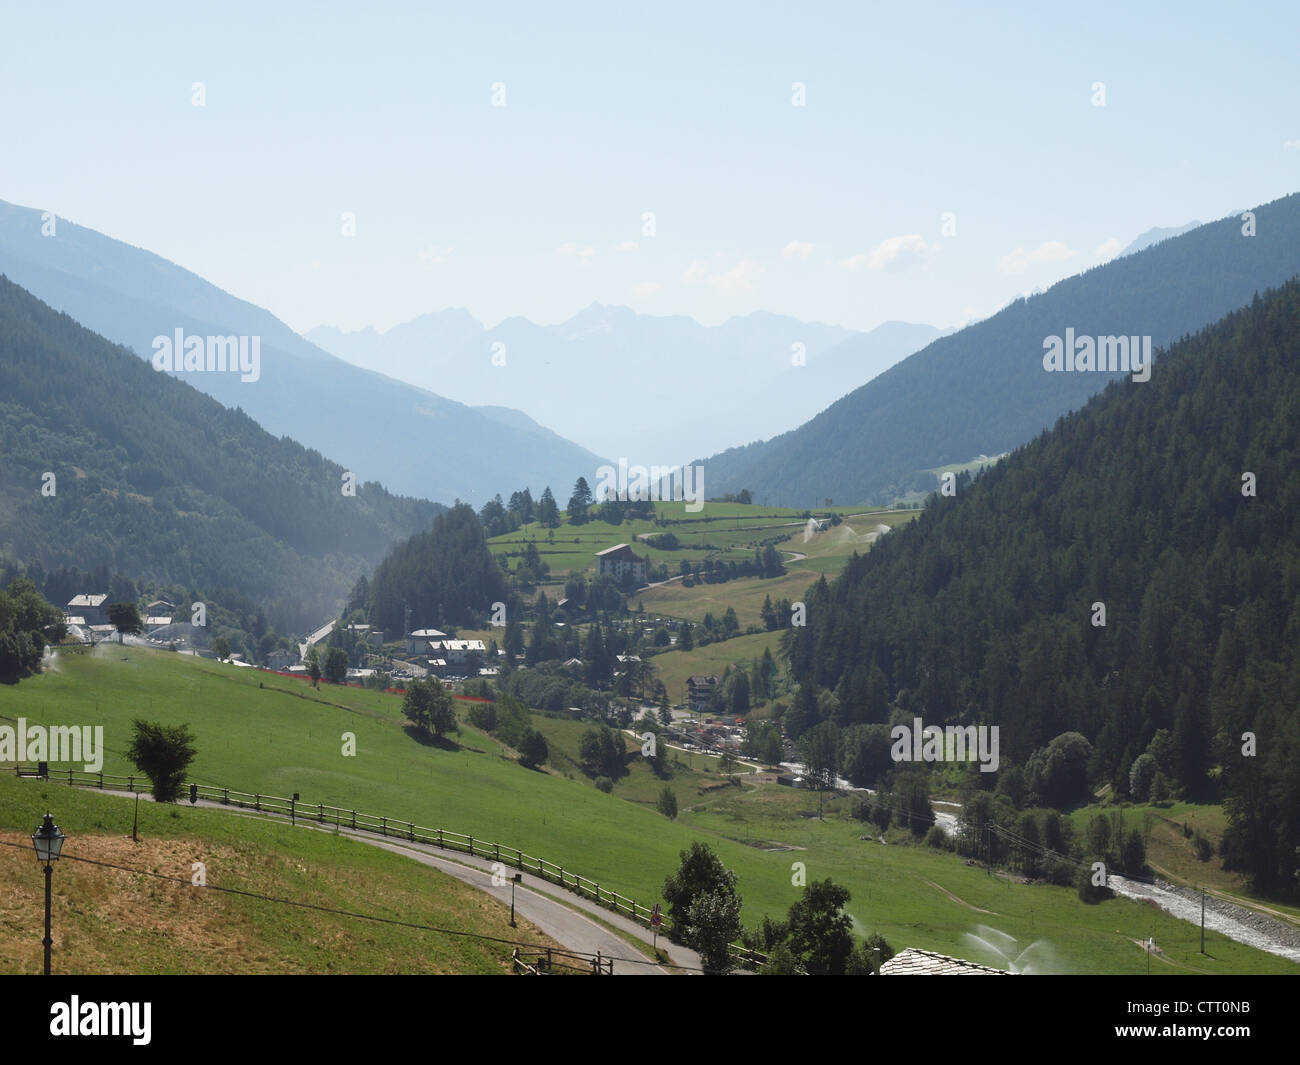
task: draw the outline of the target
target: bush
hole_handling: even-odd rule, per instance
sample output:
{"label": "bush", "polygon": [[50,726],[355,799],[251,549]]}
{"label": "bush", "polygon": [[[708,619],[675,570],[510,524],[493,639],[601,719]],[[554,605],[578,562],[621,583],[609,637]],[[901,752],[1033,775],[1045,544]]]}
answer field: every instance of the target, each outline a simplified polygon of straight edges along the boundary
{"label": "bush", "polygon": [[864,940],[864,949],[869,956],[878,947],[880,952],[879,963],[882,965],[894,957],[896,952],[888,943],[883,936],[878,933],[873,933]]}
{"label": "bush", "polygon": [[545,737],[539,730],[529,729],[518,748],[520,757],[520,764],[527,768],[536,768],[542,765],[549,757],[549,748]]}
{"label": "bush", "polygon": [[1042,875],[1048,882],[1056,886],[1065,887],[1070,887],[1074,879],[1074,867],[1069,863],[1062,860],[1048,860],[1043,866]]}
{"label": "bush", "polygon": [[1150,753],[1143,753],[1134,760],[1130,769],[1129,780],[1129,791],[1134,801],[1139,803],[1146,802],[1151,796],[1151,786],[1158,770],[1155,758]]}
{"label": "bush", "polygon": [[1094,885],[1092,867],[1086,866],[1079,871],[1076,880],[1076,888],[1080,899],[1087,904],[1094,904],[1112,897],[1113,893],[1108,887]]}
{"label": "bush", "polygon": [[594,782],[596,787],[604,793],[608,793],[612,792],[613,782],[608,776],[598,776]]}
{"label": "bush", "polygon": [[767,955],[767,963],[759,969],[760,975],[800,975],[801,970],[794,955],[789,946],[782,942],[777,944]]}
{"label": "bush", "polygon": [[1136,828],[1131,830],[1123,842],[1121,849],[1121,867],[1124,873],[1129,876],[1141,876],[1147,871],[1146,862],[1145,845],[1140,832]]}
{"label": "bush", "polygon": [[1213,847],[1209,839],[1200,832],[1198,830],[1195,834],[1194,843],[1197,859],[1202,862],[1208,861],[1211,857],[1213,853]]}
{"label": "bush", "polygon": [[133,722],[133,736],[125,752],[138,770],[148,776],[153,786],[154,802],[167,803],[178,800],[187,768],[197,754],[188,725],[170,726],[138,719]]}
{"label": "bush", "polygon": [[944,850],[950,850],[952,847],[948,835],[940,825],[936,824],[930,828],[925,837],[924,842],[928,847]]}
{"label": "bush", "polygon": [[657,810],[672,821],[676,818],[678,811],[677,799],[672,789],[665,785],[661,791],[657,803]]}

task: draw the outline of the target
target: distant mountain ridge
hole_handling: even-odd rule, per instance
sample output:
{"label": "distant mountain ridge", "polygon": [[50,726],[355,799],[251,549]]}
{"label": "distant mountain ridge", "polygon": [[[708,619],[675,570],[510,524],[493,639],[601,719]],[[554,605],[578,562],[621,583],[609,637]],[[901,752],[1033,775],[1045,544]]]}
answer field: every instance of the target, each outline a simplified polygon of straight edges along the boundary
{"label": "distant mountain ridge", "polygon": [[[350,333],[324,326],[308,331],[307,338],[341,358],[478,406],[490,395],[495,402],[522,410],[592,449],[648,465],[685,462],[695,454],[797,424],[943,333],[931,326],[889,321],[867,333],[759,311],[709,328],[688,317],[642,315],[624,307],[593,303],[563,323],[546,327],[514,316],[489,329],[462,309],[429,313],[380,333],[370,328]],[[672,412],[672,431],[665,431],[660,411]]]}
{"label": "distant mountain ridge", "polygon": [[1136,253],[1163,241],[1181,235],[1202,225],[1199,221],[1194,220],[1179,227],[1153,227],[1140,234],[1121,251],[1119,255],[1127,255]]}
{"label": "distant mountain ridge", "polygon": [[993,316],[936,341],[845,396],[799,428],[766,441],[721,452],[704,461],[710,495],[750,489],[759,501],[812,507],[830,498],[839,503],[883,503],[915,490],[931,491],[937,482],[927,470],[1013,449],[1082,404],[1118,374],[1106,373],[1047,373],[1042,365],[1044,339],[1073,328],[1079,336],[1148,335],[1159,348],[1248,303],[1255,293],[1282,284],[1300,272],[1300,193],[1255,208],[1255,236],[1246,236],[1237,214],[1202,226],[1059,282],[1043,293],[1015,301]]}
{"label": "distant mountain ridge", "polygon": [[597,455],[559,437],[525,433],[437,394],[349,364],[313,345],[265,310],[225,292],[196,275],[156,255],[60,219],[54,236],[43,237],[41,212],[0,202],[0,271],[44,301],[102,335],[148,358],[155,336],[170,336],[176,328],[198,336],[261,336],[262,372],[257,383],[243,383],[231,375],[188,374],[188,382],[228,406],[242,408],[271,433],[286,435],[337,460],[363,480],[377,480],[402,493],[449,502],[457,497],[480,505],[495,494],[529,486],[537,496],[548,483],[557,492],[604,461]]}

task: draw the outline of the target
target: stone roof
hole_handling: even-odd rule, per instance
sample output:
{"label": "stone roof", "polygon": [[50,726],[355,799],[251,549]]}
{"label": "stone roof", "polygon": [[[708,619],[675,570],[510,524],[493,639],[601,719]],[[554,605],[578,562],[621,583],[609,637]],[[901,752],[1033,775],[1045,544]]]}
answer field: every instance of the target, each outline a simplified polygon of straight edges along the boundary
{"label": "stone roof", "polygon": [[915,948],[906,948],[881,966],[880,975],[1010,975],[1002,970],[936,953]]}
{"label": "stone roof", "polygon": [[108,597],[107,593],[101,594],[91,594],[84,593],[74,596],[67,605],[69,609],[85,607],[98,607],[102,606]]}

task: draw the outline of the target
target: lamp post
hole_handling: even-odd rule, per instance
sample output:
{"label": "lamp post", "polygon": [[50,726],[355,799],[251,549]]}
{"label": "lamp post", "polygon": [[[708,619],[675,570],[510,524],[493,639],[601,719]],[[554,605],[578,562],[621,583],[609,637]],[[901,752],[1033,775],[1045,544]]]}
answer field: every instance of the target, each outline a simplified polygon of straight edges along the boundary
{"label": "lamp post", "polygon": [[65,835],[54,822],[51,814],[47,812],[42,823],[32,837],[34,847],[39,861],[44,863],[45,885],[45,936],[43,941],[44,949],[44,975],[51,975],[51,950],[52,946],[51,925],[51,891],[52,863],[59,859]]}

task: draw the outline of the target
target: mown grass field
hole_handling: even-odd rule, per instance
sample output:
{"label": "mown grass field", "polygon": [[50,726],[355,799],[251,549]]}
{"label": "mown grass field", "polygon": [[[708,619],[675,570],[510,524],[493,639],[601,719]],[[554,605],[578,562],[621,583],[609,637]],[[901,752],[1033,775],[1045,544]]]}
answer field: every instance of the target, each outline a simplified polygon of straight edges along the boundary
{"label": "mown grass field", "polygon": [[[735,608],[741,628],[762,623],[761,610],[764,599],[800,601],[822,573],[830,577],[841,571],[853,553],[866,553],[881,526],[892,528],[914,519],[916,512],[875,511],[850,517],[839,525],[806,535],[801,527],[791,539],[779,546],[788,572],[777,579],[743,578],[719,584],[697,584],[689,588],[677,580],[645,591],[632,598],[644,603],[646,610],[699,622],[708,611],[720,617],[729,606]],[[807,555],[802,559],[790,559],[792,554]]]}
{"label": "mown grass field", "polygon": [[791,571],[778,578],[742,578],[717,584],[698,583],[688,588],[679,580],[642,591],[631,598],[633,607],[640,601],[649,615],[660,614],[697,623],[709,612],[720,621],[729,606],[734,608],[742,630],[751,625],[763,625],[761,611],[765,598],[770,597],[774,605],[781,599],[800,600],[818,575],[807,571]]}
{"label": "mown grass field", "polygon": [[504,974],[511,971],[509,946],[312,911],[71,860],[80,857],[191,880],[194,862],[205,863],[207,883],[392,919],[556,946],[526,920],[510,930],[508,909],[480,891],[408,859],[340,836],[198,808],[140,803],[140,842],[131,841],[133,804],[130,800],[0,773],[0,841],[21,846],[0,846],[0,974],[40,973],[42,964],[43,877],[29,838],[48,808],[68,837],[53,876],[54,972],[59,973],[426,973]]}
{"label": "mown grass field", "polygon": [[755,658],[761,658],[764,648],[769,648],[773,656],[777,658],[781,630],[741,636],[685,651],[672,650],[655,655],[648,660],[656,669],[656,677],[665,684],[670,701],[674,703],[684,702],[686,681],[690,676],[714,674],[721,676],[726,667],[740,662],[749,663]]}
{"label": "mown grass field", "polygon": [[[1169,956],[1153,972],[1296,972],[1291,963],[1213,936],[1208,960],[1197,954],[1197,929],[1124,899],[1086,907],[1070,889],[1013,883],[966,865],[954,855],[917,846],[885,846],[860,839],[864,826],[847,818],[816,819],[816,796],[768,784],[691,794],[685,780],[678,794],[680,816],[672,823],[643,802],[601,793],[585,780],[523,769],[502,755],[496,741],[466,727],[455,750],[419,743],[403,728],[398,697],[323,685],[318,693],[302,682],[161,652],[114,648],[92,655],[62,655],[54,672],[0,690],[0,714],[47,724],[105,724],[108,772],[128,772],[123,755],[132,716],[192,725],[199,749],[192,780],[282,795],[300,791],[305,803],[320,801],[463,832],[525,849],[641,901],[658,899],[664,876],[676,867],[679,853],[695,838],[709,842],[738,874],[746,924],[784,913],[799,895],[791,863],[803,862],[807,879],[831,878],[849,888],[859,932],[882,931],[895,947],[917,946],[959,956],[973,956],[965,936],[978,924],[989,924],[1025,942],[1048,939],[1064,971],[1141,973],[1147,960],[1137,945],[1152,933]],[[356,733],[356,757],[341,756],[343,731]],[[64,830],[87,836],[77,814]],[[762,634],[718,645],[731,651]]]}
{"label": "mown grass field", "polygon": [[[662,526],[646,520],[628,520],[617,526],[598,520],[575,526],[565,523],[551,531],[534,522],[513,533],[489,539],[489,548],[495,553],[522,551],[527,541],[534,540],[540,555],[551,568],[552,580],[560,582],[571,572],[595,571],[594,554],[623,542],[633,546],[638,555],[648,556],[655,567],[662,563],[675,576],[683,560],[696,564],[708,557],[731,562],[753,557],[755,546],[785,534],[793,538],[776,546],[782,551],[800,551],[804,525],[803,510],[738,504],[706,503],[701,511],[690,513],[683,502],[655,503],[656,513],[669,522]],[[660,550],[641,541],[642,536],[673,532],[683,545],[677,550]],[[852,517],[853,521],[868,521],[861,508],[830,507],[816,511],[817,515],[835,513]],[[910,519],[907,512],[869,511],[871,523]]]}

